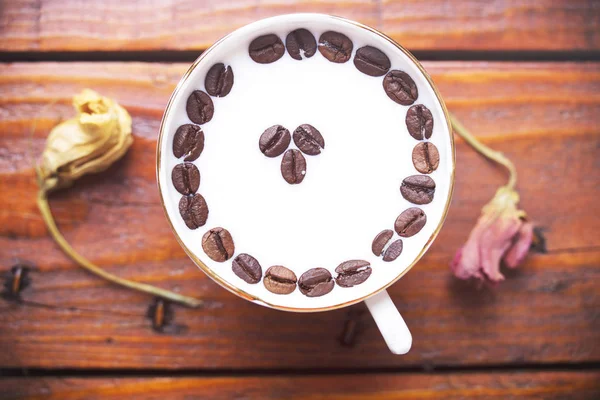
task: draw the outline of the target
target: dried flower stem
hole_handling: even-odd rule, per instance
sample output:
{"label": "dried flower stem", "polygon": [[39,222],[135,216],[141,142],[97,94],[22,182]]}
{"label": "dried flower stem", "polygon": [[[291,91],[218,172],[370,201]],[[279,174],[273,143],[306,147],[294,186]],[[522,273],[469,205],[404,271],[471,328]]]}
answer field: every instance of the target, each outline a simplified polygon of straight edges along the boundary
{"label": "dried flower stem", "polygon": [[55,222],[50,209],[46,192],[41,189],[38,194],[37,201],[39,209],[51,235],[55,241],[63,251],[79,265],[90,272],[111,282],[128,288],[143,292],[192,307],[198,307],[202,305],[202,301],[194,298],[182,295],[146,284],[134,282],[117,276],[107,272],[92,263],[76,252],[61,234]]}
{"label": "dried flower stem", "polygon": [[[89,173],[102,171],[123,155],[131,143],[131,119],[128,113],[113,100],[101,96],[87,88],[72,99],[79,115],[58,125],[50,133],[39,166],[33,157],[32,140],[38,118],[34,120],[29,135],[29,149],[34,169],[38,178],[39,191],[37,197],[37,204],[46,225],[52,237],[61,249],[82,268],[106,280],[119,285],[192,307],[200,307],[203,301],[149,285],[131,281],[106,272],[76,252],[61,234],[52,215],[48,200],[48,193],[62,187],[67,187],[80,176]],[[109,140],[99,141],[98,136],[103,133],[110,135]],[[82,109],[85,114],[85,126],[75,124],[81,122]],[[54,100],[43,108],[40,114],[58,101]],[[106,133],[97,131],[102,128],[109,129]],[[71,147],[65,146],[72,140]],[[87,129],[97,129],[88,133]],[[109,120],[104,117],[113,117]],[[89,133],[90,137],[84,135]]]}
{"label": "dried flower stem", "polygon": [[517,173],[514,164],[500,152],[493,150],[476,139],[457,119],[453,114],[449,113],[450,120],[454,131],[472,147],[478,152],[489,159],[502,165],[509,171],[509,179],[507,184],[505,187],[512,191],[515,188],[517,179]]}

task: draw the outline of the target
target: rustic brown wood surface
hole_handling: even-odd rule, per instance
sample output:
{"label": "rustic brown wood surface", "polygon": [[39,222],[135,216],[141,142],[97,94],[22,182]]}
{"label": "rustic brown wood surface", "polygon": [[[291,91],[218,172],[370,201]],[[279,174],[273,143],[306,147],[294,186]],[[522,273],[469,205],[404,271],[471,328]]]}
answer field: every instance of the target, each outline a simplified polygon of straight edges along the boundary
{"label": "rustic brown wood surface", "polygon": [[551,400],[566,399],[591,400],[600,398],[599,372],[512,372],[514,373],[412,374],[325,375],[321,376],[277,376],[182,378],[129,378],[125,379],[111,378],[97,379],[61,378],[8,379],[0,382],[0,399],[55,400],[100,400],[121,399],[136,400],[163,399],[176,400],[201,399],[220,400],[241,399],[270,399],[309,400],[364,399],[383,400],[406,399],[444,399],[448,400],[469,399],[540,399]]}
{"label": "rustic brown wood surface", "polygon": [[76,0],[13,0],[0,2],[0,51],[112,51],[135,50],[196,50],[203,49],[234,29],[261,18],[295,12],[317,12],[337,15],[356,20],[382,30],[411,50],[543,50],[598,51],[600,47],[600,5],[592,0],[542,0],[523,2],[504,0],[455,1],[451,0],[347,0],[343,2],[306,0],[283,2],[271,0],[263,1],[242,0],[233,2],[202,0],[168,1],[163,2],[139,0],[126,2],[115,0],[82,3]]}
{"label": "rustic brown wood surface", "polygon": [[[328,313],[301,315],[270,310],[249,303],[220,288],[192,265],[176,242],[163,215],[155,183],[155,149],[158,127],[167,98],[187,66],[179,64],[109,63],[25,63],[0,65],[0,270],[10,283],[10,268],[21,260],[32,263],[28,285],[21,293],[21,300],[0,299],[0,368],[21,368],[258,369],[347,369],[402,366],[455,366],[600,362],[600,201],[600,95],[600,63],[547,63],[425,62],[451,110],[485,142],[506,153],[517,164],[522,206],[546,233],[549,254],[535,254],[517,271],[507,271],[508,280],[497,287],[480,289],[452,277],[446,266],[476,220],[480,209],[506,177],[503,171],[486,162],[460,141],[457,148],[457,183],[449,217],[437,241],[419,265],[391,289],[392,296],[412,330],[415,339],[412,351],[405,357],[391,356],[363,305]],[[206,306],[198,311],[168,304],[164,326],[154,329],[147,313],[154,300],[146,296],[110,285],[75,266],[52,244],[36,208],[32,155],[39,154],[50,127],[71,115],[70,97],[85,86],[116,98],[133,115],[135,143],[125,158],[107,172],[82,180],[73,188],[52,196],[51,204],[61,230],[74,247],[97,264],[118,275],[204,298]],[[162,387],[160,381],[139,381],[148,388]],[[441,377],[440,385],[452,385],[454,376]],[[582,384],[591,386],[589,374],[581,374]],[[392,378],[390,390],[401,390]],[[36,123],[36,132],[30,137],[31,124]],[[507,383],[507,390],[520,389]]]}
{"label": "rustic brown wood surface", "polygon": [[[416,0],[276,1],[143,0],[88,2],[76,0],[0,0],[0,399],[381,399],[599,399],[600,395],[600,175],[600,62],[557,62],[571,58],[597,60],[600,53],[600,4],[592,0],[487,1]],[[412,351],[402,358],[390,354],[364,304],[326,313],[304,315],[280,312],[253,305],[220,288],[193,265],[176,242],[163,213],[155,182],[155,150],[158,129],[166,101],[189,64],[109,62],[105,60],[188,60],[231,30],[261,18],[293,12],[317,12],[343,16],[378,28],[421,56],[437,59],[522,60],[518,62],[424,62],[452,112],[484,142],[505,153],[517,165],[522,206],[546,235],[548,254],[531,254],[519,270],[504,271],[508,279],[497,287],[480,287],[454,279],[447,266],[457,248],[464,242],[482,207],[506,179],[505,172],[480,157],[459,139],[457,145],[457,183],[449,216],[440,236],[418,266],[392,287],[390,293],[415,336]],[[204,307],[193,310],[112,285],[76,267],[52,242],[35,205],[36,184],[32,165],[53,125],[73,115],[71,97],[85,86],[117,99],[132,114],[135,142],[125,158],[103,173],[82,179],[74,187],[51,196],[52,209],[62,232],[78,251],[111,273],[204,299]],[[10,293],[18,275],[25,284],[16,296]],[[7,64],[2,60],[69,61]],[[556,62],[523,62],[541,56]]]}

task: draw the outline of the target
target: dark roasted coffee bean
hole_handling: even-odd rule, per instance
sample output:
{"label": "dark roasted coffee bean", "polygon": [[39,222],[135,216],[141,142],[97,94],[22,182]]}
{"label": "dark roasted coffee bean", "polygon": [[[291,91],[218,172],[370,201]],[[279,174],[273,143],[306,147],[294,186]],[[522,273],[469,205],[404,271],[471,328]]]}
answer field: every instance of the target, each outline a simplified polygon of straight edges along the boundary
{"label": "dark roasted coffee bean", "polygon": [[304,153],[308,155],[318,155],[325,146],[324,138],[318,130],[311,125],[307,124],[303,124],[296,128],[293,134],[293,138],[294,142],[299,149]]}
{"label": "dark roasted coffee bean", "polygon": [[345,63],[350,59],[353,48],[353,42],[346,36],[340,32],[327,31],[320,36],[318,48],[321,54],[329,61],[337,63]]}
{"label": "dark roasted coffee bean", "polygon": [[172,181],[174,186],[178,192],[184,195],[189,195],[194,193],[198,190],[200,182],[200,173],[197,167],[193,163],[185,162],[175,166],[172,172]]}
{"label": "dark roasted coffee bean", "polygon": [[196,89],[188,98],[186,106],[186,111],[189,118],[192,122],[199,124],[203,124],[210,121],[212,119],[214,112],[214,105],[209,95],[204,92]]}
{"label": "dark roasted coffee bean", "polygon": [[202,247],[205,253],[213,260],[219,262],[223,262],[232,257],[235,251],[235,248],[233,240],[230,234],[226,229],[219,227],[212,229],[205,233],[202,239]]}
{"label": "dark roasted coffee bean", "polygon": [[398,103],[405,106],[410,105],[415,102],[418,97],[418,90],[416,85],[412,78],[405,72],[398,70],[391,70],[385,77],[383,81],[383,86],[385,91],[389,98]]}
{"label": "dark roasted coffee bean", "polygon": [[377,256],[381,256],[384,248],[389,241],[393,235],[393,230],[384,230],[378,234],[375,238],[372,243],[372,250],[373,254]]}
{"label": "dark roasted coffee bean", "polygon": [[179,211],[187,227],[191,229],[196,229],[204,225],[207,221],[209,210],[206,202],[202,195],[196,193],[192,196],[186,196],[182,197],[179,203]]}
{"label": "dark roasted coffee bean", "polygon": [[403,249],[403,244],[402,239],[398,239],[390,244],[390,245],[385,251],[383,256],[383,260],[387,262],[394,261],[401,253]]}
{"label": "dark roasted coffee bean", "polygon": [[232,269],[235,274],[240,278],[246,282],[250,284],[255,284],[261,281],[262,275],[262,269],[260,263],[253,257],[247,254],[242,253],[235,258],[232,263]]}
{"label": "dark roasted coffee bean", "polygon": [[298,184],[302,182],[305,177],[306,171],[306,161],[301,152],[297,150],[293,149],[287,150],[282,159],[281,168],[281,173],[286,182],[290,184]]}
{"label": "dark roasted coffee bean", "polygon": [[426,215],[422,209],[416,207],[412,207],[402,212],[397,218],[394,225],[395,230],[398,235],[402,237],[410,237],[418,233],[425,226],[427,219]]}
{"label": "dark roasted coffee bean", "polygon": [[276,157],[282,154],[288,147],[291,141],[291,137],[289,131],[281,125],[274,125],[264,131],[259,140],[259,149],[266,157]]}
{"label": "dark roasted coffee bean", "polygon": [[415,175],[405,178],[403,181],[400,188],[401,193],[404,198],[412,203],[421,205],[430,203],[433,199],[436,185],[431,177],[424,175]]}
{"label": "dark roasted coffee bean", "polygon": [[417,104],[408,109],[405,120],[408,131],[412,137],[418,140],[428,139],[431,137],[433,129],[433,117],[431,111],[423,105]]}
{"label": "dark roasted coffee bean", "polygon": [[439,164],[439,153],[436,147],[433,143],[429,142],[422,142],[417,144],[413,150],[412,155],[412,160],[415,167],[420,173],[429,174],[436,170]]}
{"label": "dark roasted coffee bean", "polygon": [[176,158],[180,158],[185,155],[184,161],[193,161],[199,157],[203,150],[204,146],[204,134],[199,126],[191,124],[186,124],[179,127],[176,132],[173,139],[173,152]]}
{"label": "dark roasted coffee bean", "polygon": [[205,86],[206,90],[211,96],[224,97],[230,92],[234,82],[234,75],[231,66],[226,66],[222,63],[217,63],[210,68],[205,78]]}
{"label": "dark roasted coffee bean", "polygon": [[285,48],[280,38],[274,34],[267,34],[254,39],[249,46],[249,55],[256,63],[266,64],[274,62],[281,58],[285,52]]}
{"label": "dark roasted coffee bean", "polygon": [[309,58],[315,54],[317,46],[315,38],[312,33],[305,29],[301,28],[302,29],[297,29],[289,33],[286,38],[286,47],[291,57],[297,60],[302,60],[302,57]]}
{"label": "dark roasted coffee bean", "polygon": [[380,50],[371,46],[364,46],[366,47],[359,48],[356,53],[354,59],[354,64],[358,70],[370,76],[376,77],[385,75],[388,71],[391,65],[389,58]]}
{"label": "dark roasted coffee bean", "polygon": [[301,293],[309,297],[319,297],[331,292],[334,286],[334,281],[331,274],[327,269],[321,268],[313,268],[301,275],[298,282],[299,289]]}
{"label": "dark roasted coffee bean", "polygon": [[339,286],[347,288],[360,284],[366,281],[371,274],[372,270],[368,261],[360,260],[351,260],[341,263],[334,271],[339,274],[336,278],[336,282]]}
{"label": "dark roasted coffee bean", "polygon": [[283,266],[271,266],[266,272],[263,281],[265,288],[271,292],[277,294],[288,294],[293,292],[296,288],[297,278],[293,271]]}

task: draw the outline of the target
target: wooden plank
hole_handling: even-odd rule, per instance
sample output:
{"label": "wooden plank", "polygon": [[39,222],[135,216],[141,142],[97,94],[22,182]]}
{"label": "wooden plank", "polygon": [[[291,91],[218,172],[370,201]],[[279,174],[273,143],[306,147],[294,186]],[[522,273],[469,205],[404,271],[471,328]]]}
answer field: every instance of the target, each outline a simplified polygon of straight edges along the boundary
{"label": "wooden plank", "polygon": [[380,29],[411,50],[514,50],[597,51],[600,47],[600,7],[592,0],[543,0],[520,2],[504,0],[457,2],[449,0],[393,0],[371,1],[353,0],[320,2],[312,0],[299,0],[284,2],[274,0],[225,2],[197,1],[151,1],[135,0],[127,2],[112,0],[82,4],[75,0],[13,0],[0,6],[0,49],[6,51],[62,51],[195,50],[204,49],[226,34],[239,27],[264,17],[297,12],[317,12],[343,16]]}
{"label": "wooden plank", "polygon": [[594,372],[516,372],[504,373],[390,374],[299,376],[206,377],[156,378],[18,378],[0,379],[0,399],[41,400],[105,400],[126,398],[133,400],[166,398],[170,400],[199,399],[223,400],[236,399],[266,399],[313,400],[360,399],[383,400],[406,399],[541,399],[551,400],[566,399],[597,399],[600,395],[600,373]]}
{"label": "wooden plank", "polygon": [[[543,63],[426,63],[452,110],[483,139],[512,158],[519,168],[522,204],[533,220],[546,229],[550,254],[531,256],[521,270],[507,272],[508,280],[496,288],[478,289],[451,276],[446,266],[476,220],[480,209],[506,177],[502,171],[489,165],[459,141],[457,179],[454,201],[444,230],[421,263],[390,290],[415,336],[413,351],[403,358],[390,355],[363,305],[328,313],[305,315],[278,312],[250,304],[226,292],[193,267],[175,241],[163,215],[155,185],[154,156],[158,126],[165,102],[186,66],[132,63],[49,63],[0,65],[0,233],[0,270],[6,273],[17,260],[28,260],[35,264],[30,285],[22,293],[23,304],[0,299],[3,320],[0,330],[0,367],[174,368],[337,368],[596,361],[600,360],[599,334],[600,230],[599,176],[600,116],[600,63]],[[29,150],[39,154],[49,127],[72,114],[69,104],[72,93],[89,86],[118,99],[133,114],[135,141],[127,156],[109,171],[83,180],[70,190],[52,196],[52,208],[67,239],[92,261],[119,275],[204,298],[207,306],[197,311],[171,306],[172,315],[161,331],[154,331],[146,313],[152,301],[146,296],[111,286],[75,267],[50,241],[35,206],[35,185]],[[339,339],[349,319],[356,323],[352,347],[341,345]],[[28,134],[34,120],[38,128],[30,142]]]}

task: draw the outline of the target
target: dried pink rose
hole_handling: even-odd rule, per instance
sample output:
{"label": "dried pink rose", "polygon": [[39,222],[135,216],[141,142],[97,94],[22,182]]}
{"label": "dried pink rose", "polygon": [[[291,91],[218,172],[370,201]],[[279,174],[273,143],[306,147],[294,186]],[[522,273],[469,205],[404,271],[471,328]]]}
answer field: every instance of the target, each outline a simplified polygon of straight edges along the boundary
{"label": "dried pink rose", "polygon": [[450,266],[455,276],[461,279],[475,278],[490,281],[495,283],[503,281],[504,277],[499,270],[502,258],[507,266],[514,268],[518,266],[527,254],[533,238],[533,225],[525,220],[525,212],[516,208],[519,198],[518,193],[506,186],[502,186],[496,193],[493,199],[482,209],[482,213],[464,246],[458,250]]}
{"label": "dried pink rose", "polygon": [[[517,174],[515,166],[507,157],[483,144],[464,127],[451,113],[450,118],[454,132],[456,133],[478,152],[487,158],[505,167],[509,173],[508,183],[498,189],[493,199],[482,209],[482,213],[464,246],[459,249],[450,265],[451,269],[455,276],[461,279],[468,279],[473,278],[494,283],[503,281],[504,277],[500,271],[501,261],[509,268],[516,268],[523,260],[527,254],[534,239],[534,225],[526,220],[526,213],[522,210],[517,209],[519,196],[515,189],[517,180]],[[540,237],[537,243],[541,250],[545,248],[543,237]]]}

